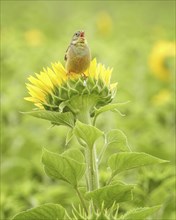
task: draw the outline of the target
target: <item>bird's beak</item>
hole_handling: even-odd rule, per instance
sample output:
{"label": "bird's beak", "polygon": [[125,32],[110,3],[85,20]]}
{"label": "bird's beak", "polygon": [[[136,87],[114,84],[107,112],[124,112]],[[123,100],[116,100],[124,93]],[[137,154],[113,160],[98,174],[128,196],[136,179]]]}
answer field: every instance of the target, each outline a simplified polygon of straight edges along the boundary
{"label": "bird's beak", "polygon": [[81,30],[80,37],[84,37],[83,38],[85,37],[85,33],[86,32],[82,31]]}

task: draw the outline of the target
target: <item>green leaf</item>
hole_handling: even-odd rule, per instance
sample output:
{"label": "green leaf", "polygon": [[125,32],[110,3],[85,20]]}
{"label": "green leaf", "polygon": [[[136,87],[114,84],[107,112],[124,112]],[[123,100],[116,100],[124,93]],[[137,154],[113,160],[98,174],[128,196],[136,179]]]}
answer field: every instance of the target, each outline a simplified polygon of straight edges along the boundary
{"label": "green leaf", "polygon": [[63,113],[62,112],[58,112],[43,110],[36,110],[38,111],[24,112],[22,113],[26,114],[39,118],[44,119],[50,121],[51,121],[52,124],[57,125],[63,125],[71,127],[71,128],[74,127],[74,117],[72,113],[71,112],[67,112]]}
{"label": "green leaf", "polygon": [[75,149],[71,149],[66,151],[62,154],[57,154],[44,149],[42,160],[46,174],[51,177],[54,178],[65,181],[69,183],[74,187],[76,187],[79,180],[81,179],[85,172],[85,168],[84,157],[82,153],[79,150]]}
{"label": "green leaf", "polygon": [[100,208],[103,202],[105,202],[104,203],[105,208],[108,208],[112,206],[114,202],[118,203],[121,202],[128,201],[132,199],[132,190],[134,186],[132,185],[118,184],[114,184],[116,185],[111,185],[103,187],[94,191],[92,191],[86,194],[86,198],[90,200],[91,199],[93,200],[94,204],[95,204]]}
{"label": "green leaf", "polygon": [[119,103],[109,104],[104,106],[97,109],[95,109],[94,114],[95,114],[94,117],[94,125],[97,118],[100,114],[105,112],[108,111],[113,111],[117,110],[118,107],[124,105],[128,103],[130,101],[128,101],[123,103]]}
{"label": "green leaf", "polygon": [[119,220],[145,220],[146,218],[147,217],[154,213],[155,212],[162,207],[160,206],[155,206],[153,207],[149,207],[139,208],[132,210],[131,210],[125,214],[126,215],[121,216]]}
{"label": "green leaf", "polygon": [[61,205],[55,204],[46,204],[33,208],[23,212],[21,212],[15,216],[14,216],[12,220],[55,220],[64,219],[65,215],[65,210]]}
{"label": "green leaf", "polygon": [[73,137],[73,129],[70,129],[67,133],[65,144],[67,146],[69,144]]}
{"label": "green leaf", "polygon": [[120,151],[130,151],[130,149],[127,139],[126,135],[120,130],[118,129],[112,129],[114,130],[110,130],[106,135],[106,137],[107,147],[111,147],[116,149]]}
{"label": "green leaf", "polygon": [[114,174],[114,175],[123,171],[146,165],[168,162],[169,161],[163,160],[145,153],[135,152],[120,152],[122,153],[118,153],[114,154],[109,158],[108,163]]}
{"label": "green leaf", "polygon": [[79,121],[77,121],[74,129],[74,133],[78,139],[80,138],[88,147],[92,148],[96,140],[103,135],[103,132],[98,129],[95,127],[90,125],[84,124]]}

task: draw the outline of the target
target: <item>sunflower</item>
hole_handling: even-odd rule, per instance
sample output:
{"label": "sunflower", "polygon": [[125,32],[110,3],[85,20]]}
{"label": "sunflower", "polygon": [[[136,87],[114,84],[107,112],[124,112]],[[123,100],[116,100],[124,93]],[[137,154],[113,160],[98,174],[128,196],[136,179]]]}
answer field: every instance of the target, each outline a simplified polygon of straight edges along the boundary
{"label": "sunflower", "polygon": [[26,97],[25,100],[33,102],[35,106],[39,109],[43,109],[51,111],[62,112],[71,112],[75,115],[81,111],[86,110],[91,115],[93,114],[94,110],[111,102],[115,94],[116,90],[117,83],[110,84],[112,69],[106,68],[102,64],[98,64],[95,58],[91,63],[89,68],[83,75],[73,73],[68,76],[64,67],[60,62],[51,64],[52,68],[45,68],[38,75],[36,72],[35,76],[31,76],[27,79],[30,81],[26,84],[30,97]]}
{"label": "sunflower", "polygon": [[175,57],[175,53],[176,49],[175,46],[175,42],[163,41],[158,41],[160,42],[156,43],[149,57],[149,66],[152,72],[155,76],[161,80],[165,81],[169,81],[171,78],[171,73],[172,71],[170,65],[170,58]]}
{"label": "sunflower", "polygon": [[113,27],[113,23],[111,15],[106,11],[101,11],[97,14],[96,21],[96,25],[98,33],[100,33],[102,35],[106,35],[111,34]]}
{"label": "sunflower", "polygon": [[44,35],[43,34],[40,30],[36,29],[33,29],[26,31],[24,34],[25,39],[27,43],[29,46],[32,46],[36,47],[34,46],[39,46],[43,43],[44,39]]}
{"label": "sunflower", "polygon": [[153,99],[151,100],[153,105],[156,106],[160,106],[168,104],[172,99],[172,95],[170,91],[167,89],[163,89],[161,90],[151,98]]}

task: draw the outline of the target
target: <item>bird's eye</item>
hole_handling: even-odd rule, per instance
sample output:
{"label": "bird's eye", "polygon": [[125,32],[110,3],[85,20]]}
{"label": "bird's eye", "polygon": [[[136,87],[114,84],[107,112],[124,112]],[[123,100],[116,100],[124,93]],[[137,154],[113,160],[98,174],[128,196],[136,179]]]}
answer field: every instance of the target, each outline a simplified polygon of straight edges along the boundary
{"label": "bird's eye", "polygon": [[78,32],[77,34],[76,32],[76,36],[79,36]]}

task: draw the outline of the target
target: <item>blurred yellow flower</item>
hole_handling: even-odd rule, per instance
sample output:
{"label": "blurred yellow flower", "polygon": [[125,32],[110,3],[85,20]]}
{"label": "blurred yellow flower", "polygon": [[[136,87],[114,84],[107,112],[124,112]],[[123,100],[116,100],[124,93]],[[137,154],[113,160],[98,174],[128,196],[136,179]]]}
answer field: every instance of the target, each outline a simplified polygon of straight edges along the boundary
{"label": "blurred yellow flower", "polygon": [[36,29],[32,29],[30,30],[29,30],[24,33],[25,39],[28,45],[33,46],[39,46],[43,43],[44,39],[44,35],[43,34],[40,30]]}
{"label": "blurred yellow flower", "polygon": [[171,100],[171,92],[167,89],[163,89],[161,90],[157,93],[157,94],[153,96],[151,102],[152,100],[153,105],[157,106],[164,105],[170,102]]}
{"label": "blurred yellow flower", "polygon": [[171,78],[171,69],[167,66],[167,62],[166,64],[168,58],[175,57],[176,52],[176,47],[175,42],[163,41],[159,41],[159,42],[155,44],[153,49],[149,57],[149,66],[153,74],[160,79],[164,81],[169,81]]}
{"label": "blurred yellow flower", "polygon": [[103,35],[107,35],[111,33],[112,29],[112,19],[110,15],[107,11],[102,11],[97,14],[96,23],[97,29],[99,33]]}
{"label": "blurred yellow flower", "polygon": [[116,83],[110,85],[110,80],[112,69],[106,68],[101,64],[97,64],[96,59],[92,60],[89,68],[84,74],[87,76],[86,83],[84,78],[80,74],[76,74],[72,73],[72,74],[68,76],[66,70],[60,62],[52,64],[52,68],[43,69],[39,74],[34,74],[37,76],[31,76],[27,79],[31,82],[26,84],[30,97],[26,97],[25,100],[32,102],[40,109],[54,110],[58,111],[60,104],[64,102],[71,103],[74,98],[79,100],[79,96],[87,95],[89,99],[96,99],[95,106],[98,102],[98,105],[103,105],[108,102],[112,101],[113,96],[116,89]]}

